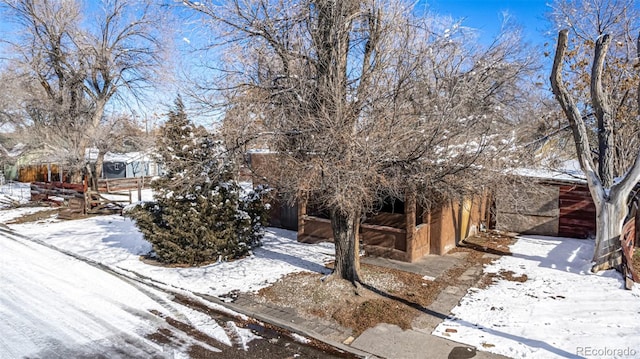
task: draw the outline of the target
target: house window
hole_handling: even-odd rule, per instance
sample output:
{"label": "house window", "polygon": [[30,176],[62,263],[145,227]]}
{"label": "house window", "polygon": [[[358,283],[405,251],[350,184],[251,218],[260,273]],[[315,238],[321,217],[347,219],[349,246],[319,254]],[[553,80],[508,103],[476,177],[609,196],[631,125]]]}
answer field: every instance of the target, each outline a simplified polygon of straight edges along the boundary
{"label": "house window", "polygon": [[328,209],[318,204],[311,201],[307,204],[307,215],[326,219],[330,219],[330,214]]}
{"label": "house window", "polygon": [[404,203],[402,200],[395,198],[387,197],[379,204],[379,208],[378,212],[390,213],[401,214],[405,213]]}

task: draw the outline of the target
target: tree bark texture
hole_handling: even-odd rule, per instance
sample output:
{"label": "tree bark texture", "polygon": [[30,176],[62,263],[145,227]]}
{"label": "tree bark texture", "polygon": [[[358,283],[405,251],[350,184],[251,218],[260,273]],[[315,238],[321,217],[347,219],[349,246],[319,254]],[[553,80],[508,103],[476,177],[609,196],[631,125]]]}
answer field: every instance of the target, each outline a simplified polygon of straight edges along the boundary
{"label": "tree bark texture", "polygon": [[[572,128],[576,149],[582,169],[585,173],[589,189],[597,211],[595,248],[593,257],[594,265],[592,269],[594,272],[613,268],[621,270],[621,251],[620,236],[622,229],[622,222],[626,214],[626,204],[625,200],[631,189],[627,190],[629,178],[625,178],[619,185],[613,185],[613,166],[609,162],[612,155],[613,133],[599,133],[600,166],[598,173],[594,169],[594,164],[591,154],[586,126],[573,98],[562,81],[562,65],[568,42],[568,30],[563,30],[559,33],[555,57],[550,80],[555,97],[561,106]],[[599,126],[610,127],[612,119],[602,86],[602,73],[606,52],[610,39],[606,36],[601,36],[596,43],[594,62],[592,69],[591,95]]]}
{"label": "tree bark texture", "polygon": [[571,126],[577,154],[582,169],[586,175],[589,189],[597,208],[604,197],[604,191],[599,177],[594,168],[595,166],[591,157],[591,148],[588,139],[588,133],[580,112],[573,98],[564,84],[562,78],[562,66],[567,48],[568,36],[568,30],[559,31],[557,47],[550,79],[553,92]]}
{"label": "tree bark texture", "polygon": [[75,184],[82,183],[83,179],[83,174],[84,172],[82,168],[78,168],[77,166],[71,165],[69,171],[69,182]]}
{"label": "tree bark texture", "polygon": [[333,232],[335,247],[335,263],[333,275],[339,278],[347,280],[355,284],[360,281],[359,238],[360,214],[353,212],[346,213],[334,209],[331,213],[331,223]]}
{"label": "tree bark texture", "polygon": [[593,273],[601,270],[614,269],[621,271],[622,257],[622,250],[620,238],[625,218],[627,213],[625,201],[616,201],[606,200],[601,205],[596,208],[596,244],[593,259],[594,264],[592,269]]}
{"label": "tree bark texture", "polygon": [[602,76],[605,58],[611,41],[611,37],[607,33],[597,38],[591,76],[591,85],[590,83],[592,103],[597,120],[598,126],[598,171],[600,179],[604,188],[609,188],[613,185],[614,177],[614,153],[615,149],[612,112],[608,97],[603,88],[602,83]]}

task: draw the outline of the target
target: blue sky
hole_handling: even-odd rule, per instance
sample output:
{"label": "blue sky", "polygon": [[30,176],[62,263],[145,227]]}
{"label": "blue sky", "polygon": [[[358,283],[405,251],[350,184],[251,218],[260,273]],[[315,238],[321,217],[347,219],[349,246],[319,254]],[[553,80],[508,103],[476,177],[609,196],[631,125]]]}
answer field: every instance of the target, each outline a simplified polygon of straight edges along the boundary
{"label": "blue sky", "polygon": [[[536,45],[541,45],[550,39],[545,39],[543,33],[550,26],[544,18],[544,13],[548,11],[547,2],[552,0],[422,0],[418,0],[420,5],[426,5],[431,12],[440,15],[450,15],[453,19],[463,19],[463,25],[479,29],[481,42],[489,42],[499,30],[504,11],[508,13],[514,21],[522,26],[524,38]],[[14,25],[0,18],[0,32],[1,38],[10,38],[15,34]],[[98,0],[86,0],[90,8],[94,8]],[[549,42],[554,43],[553,36]],[[178,41],[183,37],[179,35]]]}
{"label": "blue sky", "polygon": [[449,15],[456,19],[464,19],[463,25],[479,29],[482,41],[488,41],[498,32],[503,16],[503,12],[507,12],[512,19],[523,28],[523,35],[525,39],[533,44],[541,45],[549,39],[544,37],[544,32],[548,30],[550,25],[544,18],[545,13],[549,11],[548,1],[542,0],[428,0],[424,1],[431,11],[440,15]]}

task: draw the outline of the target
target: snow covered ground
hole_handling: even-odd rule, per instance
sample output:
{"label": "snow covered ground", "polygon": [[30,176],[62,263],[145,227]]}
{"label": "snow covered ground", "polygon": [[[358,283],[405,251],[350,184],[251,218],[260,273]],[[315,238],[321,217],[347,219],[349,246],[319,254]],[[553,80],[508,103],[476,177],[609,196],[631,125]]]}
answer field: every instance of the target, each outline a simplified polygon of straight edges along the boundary
{"label": "snow covered ground", "polygon": [[624,290],[624,285],[619,274],[613,271],[596,274],[590,272],[594,241],[536,236],[522,236],[511,248],[512,256],[505,256],[485,268],[485,272],[494,273],[512,271],[516,277],[524,274],[529,278],[522,283],[503,279],[483,290],[471,289],[458,306],[452,310],[453,318],[446,320],[435,329],[435,335],[477,347],[478,349],[517,358],[640,358],[640,289],[636,283],[633,291]]}
{"label": "snow covered ground", "polygon": [[[510,248],[514,256],[505,256],[487,267],[485,271],[496,273],[512,271],[514,276],[527,275],[527,281],[519,282],[503,279],[484,289],[472,289],[453,311],[453,316],[437,327],[433,334],[489,351],[516,358],[640,358],[640,290],[637,285],[633,291],[625,291],[619,274],[610,271],[595,275],[589,272],[593,241],[545,237],[523,236]],[[101,345],[105,348],[127,341],[143,340],[144,335],[157,329],[161,322],[143,320],[150,309],[181,316],[222,343],[228,343],[229,339],[215,322],[174,303],[167,308],[164,300],[151,300],[137,289],[112,280],[90,265],[73,264],[71,274],[62,270],[69,258],[29,241],[22,243],[4,238],[0,232],[0,334],[0,354],[36,355],[44,348],[54,348],[61,343],[71,343],[74,354]],[[30,238],[98,262],[133,277],[144,277],[164,287],[221,296],[233,291],[257,291],[289,273],[303,271],[325,272],[324,263],[333,259],[334,245],[326,243],[314,245],[297,243],[294,232],[269,228],[262,245],[247,258],[231,262],[222,262],[196,268],[167,268],[143,263],[139,257],[151,249],[131,220],[115,215],[67,221],[52,218],[34,223],[8,225],[15,231]],[[0,224],[24,213],[41,209],[0,209]],[[72,277],[83,279],[81,290],[68,280]],[[32,337],[19,338],[30,330],[30,325],[38,328]],[[153,291],[153,297],[162,299],[165,294]],[[32,287],[20,287],[24,282],[33,283]],[[145,346],[153,350],[153,342]],[[23,297],[31,301],[22,304]]]}
{"label": "snow covered ground", "polygon": [[5,208],[12,205],[13,203],[17,203],[22,204],[27,203],[30,199],[30,183],[10,182],[0,186],[0,208]]}
{"label": "snow covered ground", "polygon": [[52,245],[115,268],[134,272],[164,284],[180,289],[217,296],[221,296],[235,290],[242,291],[255,291],[267,286],[289,273],[300,271],[325,272],[323,264],[333,259],[333,245],[328,243],[313,245],[296,242],[295,232],[272,228],[268,229],[263,242],[263,246],[254,250],[252,256],[231,262],[222,262],[195,268],[169,268],[146,264],[140,261],[140,255],[148,253],[151,249],[150,243],[144,240],[142,235],[131,220],[117,215],[109,215],[71,221],[50,220],[45,223],[10,224],[11,228],[26,236]]}
{"label": "snow covered ground", "polygon": [[[190,337],[169,327],[161,316],[170,316],[191,324],[219,341],[222,345],[231,345],[229,338],[223,329],[210,317],[171,301],[170,295],[138,283],[125,281],[105,271],[37,243],[1,232],[0,240],[0,358],[40,357],[45,358],[104,357],[116,358],[149,357],[184,358],[190,344],[194,344]],[[182,344],[177,346],[159,345],[147,337],[161,328],[182,338]],[[208,347],[213,351],[220,351],[216,348]]]}
{"label": "snow covered ground", "polygon": [[[232,332],[234,338],[242,338],[242,348],[256,337],[248,330],[236,327],[233,322],[219,324],[208,316],[171,301],[170,294],[136,282],[127,283],[96,267],[54,250],[50,246],[112,268],[115,272],[188,295],[192,292],[221,296],[232,291],[253,291],[269,285],[288,273],[300,271],[327,271],[322,264],[333,259],[333,246],[329,244],[310,245],[297,243],[294,232],[275,229],[268,229],[262,247],[255,249],[251,257],[231,262],[223,262],[196,268],[168,268],[143,263],[139,257],[152,249],[130,219],[116,215],[109,215],[70,221],[61,221],[54,217],[31,223],[9,225],[12,231],[29,239],[14,236],[0,227],[0,358],[31,356],[42,357],[91,357],[98,354],[110,357],[187,357],[186,351],[193,342],[188,336],[179,337],[182,346],[160,346],[146,337],[167,325],[159,316],[167,315],[187,323],[214,338],[223,345],[232,345],[228,332]],[[22,215],[48,209],[48,207],[18,208],[0,208],[0,223],[5,224]],[[25,202],[29,199],[29,186],[12,184],[11,190],[0,185],[0,194]],[[217,310],[229,312],[225,308],[208,303]]]}

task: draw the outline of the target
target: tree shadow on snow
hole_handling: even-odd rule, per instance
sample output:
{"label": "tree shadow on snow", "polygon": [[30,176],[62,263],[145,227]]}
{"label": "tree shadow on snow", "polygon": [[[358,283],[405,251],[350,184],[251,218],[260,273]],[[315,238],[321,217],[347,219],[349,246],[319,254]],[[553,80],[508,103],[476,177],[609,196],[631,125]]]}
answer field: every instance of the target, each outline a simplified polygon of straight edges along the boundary
{"label": "tree shadow on snow", "polygon": [[529,242],[536,246],[541,246],[541,248],[548,248],[548,252],[544,255],[539,255],[524,253],[512,253],[512,257],[525,259],[538,263],[538,267],[558,270],[562,272],[578,274],[582,275],[591,273],[590,271],[594,248],[594,241],[591,239],[581,239],[553,237],[534,235],[519,235],[517,240]]}
{"label": "tree shadow on snow", "polygon": [[523,344],[529,347],[544,350],[564,358],[583,358],[583,357],[556,347],[544,341],[527,338],[493,329],[484,327],[480,325],[471,323],[460,319],[452,318],[452,321],[466,327],[476,329],[488,334],[512,340],[518,343]]}
{"label": "tree shadow on snow", "polygon": [[107,234],[101,240],[106,246],[123,249],[136,256],[148,254],[152,248],[151,243],[145,240],[137,228],[134,221],[124,217],[116,216],[107,216],[96,218],[94,223],[102,229],[101,233]]}
{"label": "tree shadow on snow", "polygon": [[[301,258],[306,248],[313,245],[297,242],[297,232],[278,228],[268,227],[263,242],[263,246],[254,249],[253,253],[256,258],[263,258],[271,260],[280,261],[304,270],[324,274],[328,274],[332,271],[323,265]],[[277,248],[290,253],[285,253],[268,249],[271,247]],[[327,255],[333,255],[333,253],[326,252]],[[301,254],[297,256],[296,251],[299,251]],[[284,248],[284,246],[289,246],[289,248]],[[329,247],[325,250],[329,251]]]}
{"label": "tree shadow on snow", "polygon": [[418,310],[423,313],[439,319],[443,321],[449,319],[466,327],[477,329],[489,334],[509,339],[520,343],[524,343],[528,346],[545,350],[556,355],[567,358],[582,358],[574,353],[571,353],[539,340],[535,340],[519,336],[493,329],[483,327],[479,325],[475,324],[424,307],[420,304],[409,301],[403,298],[398,297],[367,284],[360,283],[363,287],[389,299],[396,301]]}
{"label": "tree shadow on snow", "polygon": [[253,253],[256,258],[262,258],[271,260],[280,261],[299,268],[305,270],[309,271],[323,274],[327,274],[331,272],[331,270],[322,265],[291,255],[285,253],[277,252],[267,249],[263,248],[255,249]]}

